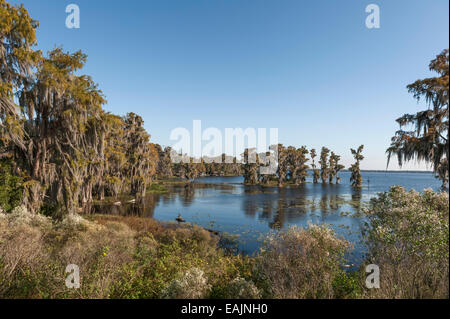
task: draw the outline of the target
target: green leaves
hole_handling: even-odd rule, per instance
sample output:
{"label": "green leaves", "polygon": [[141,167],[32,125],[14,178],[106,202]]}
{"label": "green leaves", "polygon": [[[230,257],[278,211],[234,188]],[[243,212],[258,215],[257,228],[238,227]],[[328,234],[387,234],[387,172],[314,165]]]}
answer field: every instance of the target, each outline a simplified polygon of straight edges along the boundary
{"label": "green leaves", "polygon": [[[406,192],[404,188],[397,186],[391,188],[390,192],[381,195],[377,198],[372,199],[369,217],[371,226],[371,230],[369,234],[369,240],[373,254],[385,253],[393,256],[397,255],[401,260],[405,261],[414,256],[419,258],[438,261],[442,258],[448,258],[449,250],[449,219],[448,193],[435,193],[430,190],[426,190],[421,194],[414,191]],[[402,254],[398,255],[401,250]]]}
{"label": "green leaves", "polygon": [[14,208],[19,205],[22,199],[23,193],[23,178],[14,175],[12,166],[9,159],[0,159],[0,208],[4,209],[6,212],[10,212]]}

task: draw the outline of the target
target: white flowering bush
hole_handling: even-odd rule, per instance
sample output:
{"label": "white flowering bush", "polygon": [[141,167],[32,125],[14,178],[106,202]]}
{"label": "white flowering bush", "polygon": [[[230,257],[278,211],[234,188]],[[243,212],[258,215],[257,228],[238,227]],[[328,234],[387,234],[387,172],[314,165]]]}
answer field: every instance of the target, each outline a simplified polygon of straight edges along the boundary
{"label": "white flowering bush", "polygon": [[261,298],[261,293],[259,289],[255,285],[252,281],[248,281],[241,277],[237,277],[231,281],[227,288],[227,297],[234,299],[256,299]]}
{"label": "white flowering bush", "polygon": [[9,223],[11,227],[16,226],[29,226],[38,227],[43,230],[47,230],[52,227],[52,223],[51,219],[42,215],[29,212],[25,206],[18,206],[12,210],[12,212],[8,214],[4,214],[5,220]]}
{"label": "white flowering bush", "polygon": [[437,193],[428,188],[422,193],[411,191],[407,192],[403,187],[396,186],[391,188],[389,192],[380,194],[376,198],[372,199],[370,207],[366,213],[369,219],[366,237],[369,250],[368,263],[374,263],[380,266],[381,289],[370,292],[381,294],[377,297],[398,298],[421,298],[448,297],[449,267],[449,203],[448,193]]}
{"label": "white flowering bush", "polygon": [[380,195],[371,201],[371,209],[366,213],[369,217],[371,228],[368,234],[370,246],[374,255],[382,253],[391,255],[396,258],[408,256],[419,256],[424,260],[448,259],[449,255],[449,199],[447,193],[436,193],[429,189],[425,190],[422,194],[415,191],[406,192],[405,188],[397,186],[391,188],[390,192]]}
{"label": "white flowering bush", "polygon": [[199,299],[204,298],[211,288],[204,273],[201,269],[196,268],[192,268],[183,274],[181,278],[173,280],[162,292],[162,297],[166,299]]}
{"label": "white flowering bush", "polygon": [[81,216],[77,214],[67,214],[58,225],[62,230],[67,231],[73,231],[94,230],[98,230],[100,225],[96,225],[96,224],[85,219]]}

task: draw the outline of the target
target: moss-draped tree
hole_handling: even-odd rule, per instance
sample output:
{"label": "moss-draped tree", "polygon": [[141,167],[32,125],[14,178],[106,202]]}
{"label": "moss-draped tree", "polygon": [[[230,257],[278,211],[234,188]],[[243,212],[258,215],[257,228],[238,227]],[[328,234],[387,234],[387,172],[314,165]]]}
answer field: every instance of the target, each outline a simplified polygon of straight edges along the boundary
{"label": "moss-draped tree", "polygon": [[328,148],[324,147],[322,147],[321,151],[319,165],[320,163],[321,169],[321,174],[320,176],[323,184],[326,184],[329,175],[328,156],[330,151]]}
{"label": "moss-draped tree", "polygon": [[363,148],[364,150],[364,145],[360,145],[357,150],[351,149],[351,152],[354,157],[355,161],[355,163],[351,165],[350,169],[351,173],[350,181],[353,187],[356,188],[361,188],[362,186],[363,179],[362,178],[360,167],[360,162],[365,158],[362,154]]}
{"label": "moss-draped tree", "polygon": [[26,194],[24,198],[27,205],[32,211],[37,211],[42,204],[45,195],[52,204],[63,203],[67,211],[71,211],[78,206],[79,200],[84,202],[92,200],[92,189],[97,180],[102,173],[102,165],[97,165],[104,160],[103,141],[106,128],[101,119],[102,105],[105,101],[100,90],[89,76],[74,74],[82,68],[86,60],[86,55],[79,51],[72,54],[64,52],[60,47],[48,52],[48,57],[42,58],[38,65],[36,74],[23,89],[18,92],[24,135],[23,142],[26,146],[25,150],[16,143],[13,148],[16,155],[16,160],[27,173],[27,180],[24,184]]}
{"label": "moss-draped tree", "polygon": [[124,119],[125,125],[124,132],[125,134],[126,156],[128,164],[126,169],[128,177],[130,181],[130,194],[134,196],[144,196],[147,188],[156,172],[157,160],[157,150],[149,143],[150,136],[143,127],[144,122],[141,116],[131,112],[126,115]]}
{"label": "moss-draped tree", "polygon": [[[405,162],[413,160],[425,161],[431,164],[437,177],[441,179],[443,189],[447,188],[449,176],[448,154],[449,150],[448,129],[449,131],[449,50],[446,49],[429,63],[429,67],[430,71],[436,72],[437,76],[419,80],[407,86],[408,90],[419,101],[423,98],[428,107],[426,110],[418,112],[414,114],[406,114],[396,120],[400,126],[400,130],[396,132],[387,151],[389,165],[390,157],[396,155],[400,166]],[[407,128],[413,126],[412,130],[405,130],[402,128]]]}
{"label": "moss-draped tree", "polygon": [[307,154],[309,153],[308,149],[304,146],[300,148],[296,148],[294,147],[290,148],[290,166],[291,178],[294,184],[298,185],[305,182],[307,176],[309,176],[307,171],[310,167],[306,164],[308,161]]}
{"label": "moss-draped tree", "polygon": [[338,175],[341,170],[344,169],[344,165],[338,163],[340,162],[341,157],[333,152],[332,151],[329,160],[329,166],[330,172],[329,179],[329,183],[332,184],[334,179],[336,180],[336,184],[339,184],[340,180],[340,178]]}
{"label": "moss-draped tree", "polygon": [[0,0],[0,134],[0,156],[3,157],[10,153],[12,149],[8,149],[10,142],[25,151],[27,147],[23,141],[25,134],[23,129],[21,116],[14,100],[14,96],[21,90],[28,85],[31,80],[33,75],[32,68],[36,66],[41,58],[40,52],[33,51],[33,47],[36,43],[36,29],[39,23],[30,17],[26,9],[21,6],[14,6],[3,0]]}
{"label": "moss-draped tree", "polygon": [[277,170],[278,182],[278,186],[283,186],[283,185],[287,179],[289,171],[288,151],[282,144],[278,144],[278,151],[277,149],[278,155],[278,166]]}
{"label": "moss-draped tree", "polygon": [[313,183],[318,183],[320,176],[320,171],[317,167],[315,163],[315,158],[317,155],[316,151],[314,148],[310,150],[310,155],[312,162],[311,167],[312,165],[313,173]]}
{"label": "moss-draped tree", "polygon": [[254,148],[250,149],[246,148],[243,155],[244,162],[243,167],[244,184],[253,185],[254,185],[258,184],[259,180],[259,157],[255,149]]}
{"label": "moss-draped tree", "polygon": [[38,23],[30,18],[27,11],[21,6],[12,6],[4,0],[0,1],[0,160],[9,162],[10,172],[21,180],[20,187],[23,191],[22,202],[32,211],[36,212],[46,206],[63,208],[59,212],[73,212],[85,203],[93,200],[94,196],[102,199],[107,195],[116,196],[127,188],[134,195],[143,195],[155,173],[158,155],[155,146],[148,141],[150,137],[143,127],[143,121],[141,117],[132,113],[123,118],[105,112],[102,107],[105,102],[102,92],[90,77],[81,73],[87,57],[83,52],[68,53],[57,47],[45,56],[32,48],[36,43],[35,33]]}

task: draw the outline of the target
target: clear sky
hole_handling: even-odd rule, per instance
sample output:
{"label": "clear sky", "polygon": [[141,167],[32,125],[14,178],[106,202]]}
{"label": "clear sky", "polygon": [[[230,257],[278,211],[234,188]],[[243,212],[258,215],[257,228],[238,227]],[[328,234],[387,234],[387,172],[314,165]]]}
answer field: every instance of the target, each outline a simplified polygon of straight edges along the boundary
{"label": "clear sky", "polygon": [[[148,1],[64,0],[21,0],[10,3],[23,3],[33,17],[41,22],[38,34],[39,48],[46,51],[59,44],[69,51],[81,49],[88,55],[88,62],[83,72],[92,76],[107,97],[106,110],[122,115],[132,111],[142,115],[153,142],[171,146],[170,133],[176,127],[192,128],[192,120],[201,120],[203,128],[214,127],[220,129],[241,127],[268,128],[279,128],[279,140],[282,144],[320,148],[326,146],[341,155],[346,167],[352,162],[349,148],[364,144],[366,157],[361,166],[365,169],[386,169],[385,150],[398,127],[394,120],[405,113],[423,109],[406,90],[406,85],[431,74],[428,70],[429,61],[449,45],[449,0],[443,0],[364,0],[320,1],[280,0],[153,0]],[[81,15],[81,29],[66,29],[66,6],[71,3],[78,4]],[[380,5],[380,29],[369,29],[365,27],[366,6],[372,3]],[[411,165],[404,169],[425,169],[424,165]],[[397,169],[395,161],[389,169]]]}

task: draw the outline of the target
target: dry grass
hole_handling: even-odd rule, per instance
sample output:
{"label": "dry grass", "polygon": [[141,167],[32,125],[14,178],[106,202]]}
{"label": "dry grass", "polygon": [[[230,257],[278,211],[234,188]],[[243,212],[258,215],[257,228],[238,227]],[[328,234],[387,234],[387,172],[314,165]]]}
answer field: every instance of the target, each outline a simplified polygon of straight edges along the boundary
{"label": "dry grass", "polygon": [[145,232],[155,234],[166,232],[166,228],[159,222],[153,219],[133,216],[124,216],[102,215],[95,215],[91,218],[99,224],[104,225],[108,223],[113,222],[121,223],[127,225],[131,229],[137,232]]}

